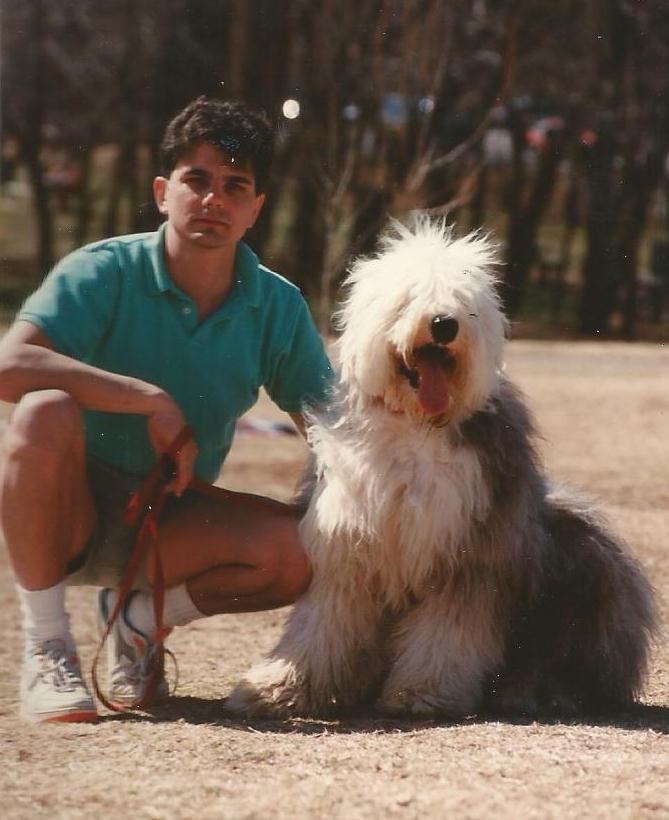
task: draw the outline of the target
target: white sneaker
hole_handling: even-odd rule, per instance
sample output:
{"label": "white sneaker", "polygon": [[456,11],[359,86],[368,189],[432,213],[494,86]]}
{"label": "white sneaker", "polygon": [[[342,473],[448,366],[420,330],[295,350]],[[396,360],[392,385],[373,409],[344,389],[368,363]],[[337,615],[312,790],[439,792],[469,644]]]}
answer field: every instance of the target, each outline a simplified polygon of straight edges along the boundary
{"label": "white sneaker", "polygon": [[20,699],[21,703],[20,712],[22,719],[32,722],[92,722],[98,717],[94,702],[83,679],[75,648],[70,639],[57,638],[44,641],[34,646],[25,657],[21,677]]}
{"label": "white sneaker", "polygon": [[[139,706],[143,707],[164,699],[169,695],[169,688],[165,678],[164,667],[157,643],[131,624],[128,615],[129,604],[138,592],[134,591],[129,594],[107,640],[108,697],[110,701],[129,707]],[[98,601],[98,617],[100,630],[104,629],[118,598],[118,591],[109,588],[100,590]],[[160,664],[159,675],[153,695],[145,701],[147,690],[156,673],[156,663]]]}

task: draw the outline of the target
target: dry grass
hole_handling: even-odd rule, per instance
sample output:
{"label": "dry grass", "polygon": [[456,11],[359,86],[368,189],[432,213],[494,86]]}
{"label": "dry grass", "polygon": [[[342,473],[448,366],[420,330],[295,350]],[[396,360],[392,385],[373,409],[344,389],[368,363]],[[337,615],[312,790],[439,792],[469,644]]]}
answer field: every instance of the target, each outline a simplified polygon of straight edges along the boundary
{"label": "dry grass", "polygon": [[[620,818],[669,817],[669,653],[664,642],[656,651],[643,708],[603,723],[467,722],[460,724],[386,722],[371,718],[338,723],[300,721],[251,725],[224,717],[221,703],[236,677],[275,640],[283,613],[223,616],[196,623],[178,632],[170,642],[180,659],[182,681],[177,698],[154,716],[105,717],[95,726],[25,727],[15,718],[19,647],[19,616],[5,559],[0,565],[0,603],[5,614],[0,635],[0,661],[6,673],[0,681],[0,741],[4,763],[0,780],[5,818],[167,817],[230,818],[298,817],[373,818],[381,817]],[[668,614],[669,450],[669,351],[660,345],[576,344],[517,342],[510,346],[509,371],[525,390],[544,434],[543,453],[552,474],[598,495],[615,525],[631,541],[658,590],[665,623]],[[227,486],[266,492],[285,498],[305,456],[304,446],[295,439],[240,438],[223,475]],[[84,661],[89,663],[94,645],[93,590],[70,590],[69,598]],[[253,412],[266,416],[273,412],[265,402]]]}

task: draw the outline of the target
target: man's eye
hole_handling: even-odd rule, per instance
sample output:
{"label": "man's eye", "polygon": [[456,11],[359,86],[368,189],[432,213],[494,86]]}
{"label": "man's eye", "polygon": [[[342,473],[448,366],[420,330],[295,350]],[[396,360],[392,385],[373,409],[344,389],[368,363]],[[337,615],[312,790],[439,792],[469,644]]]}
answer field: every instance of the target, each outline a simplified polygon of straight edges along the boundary
{"label": "man's eye", "polygon": [[184,181],[189,186],[197,190],[200,190],[206,187],[208,183],[206,179],[198,176],[191,177],[186,177]]}

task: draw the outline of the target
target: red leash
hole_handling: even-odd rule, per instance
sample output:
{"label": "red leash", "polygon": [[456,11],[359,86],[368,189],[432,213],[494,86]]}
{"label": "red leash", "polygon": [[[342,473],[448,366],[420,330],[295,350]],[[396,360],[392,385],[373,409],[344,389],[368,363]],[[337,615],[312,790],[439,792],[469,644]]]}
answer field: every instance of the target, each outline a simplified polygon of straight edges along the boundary
{"label": "red leash", "polygon": [[[124,712],[145,707],[152,701],[161,678],[165,654],[164,641],[171,630],[164,627],[163,616],[165,589],[164,571],[158,543],[158,522],[168,494],[167,487],[174,477],[179,453],[194,435],[192,429],[187,425],[180,432],[165,452],[161,454],[156,464],[135,493],[129,498],[122,521],[128,526],[136,526],[141,519],[134,546],[125,568],[118,590],[118,598],[105,627],[95,654],[91,672],[95,693],[106,708],[118,712]],[[156,632],[152,638],[156,652],[151,674],[143,695],[139,700],[131,704],[124,704],[111,701],[101,690],[98,679],[98,668],[102,651],[117,619],[122,611],[137,575],[151,553],[153,562],[153,604]],[[293,508],[280,502],[251,494],[234,492],[194,478],[189,485],[189,489],[213,497],[265,509],[270,508],[281,514],[294,514]]]}

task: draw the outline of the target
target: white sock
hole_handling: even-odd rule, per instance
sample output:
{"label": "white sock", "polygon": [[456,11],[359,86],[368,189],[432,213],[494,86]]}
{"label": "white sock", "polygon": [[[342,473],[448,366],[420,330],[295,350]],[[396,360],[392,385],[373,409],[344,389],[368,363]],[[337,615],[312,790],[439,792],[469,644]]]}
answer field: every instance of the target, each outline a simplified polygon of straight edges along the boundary
{"label": "white sock", "polygon": [[65,609],[65,582],[61,581],[57,584],[46,589],[38,590],[28,590],[16,583],[16,587],[23,616],[23,625],[27,648],[50,639],[61,638],[71,643],[69,617]]}
{"label": "white sock", "polygon": [[195,605],[190,595],[187,590],[186,582],[166,590],[164,606],[164,624],[169,627],[185,625],[195,620],[201,619],[206,616]]}
{"label": "white sock", "polygon": [[[195,606],[186,588],[186,583],[176,586],[166,590],[164,599],[163,622],[166,627],[181,626],[206,616]],[[143,633],[150,636],[155,632],[156,627],[153,606],[153,595],[149,592],[141,592],[133,597],[128,608],[128,616],[130,623]]]}

